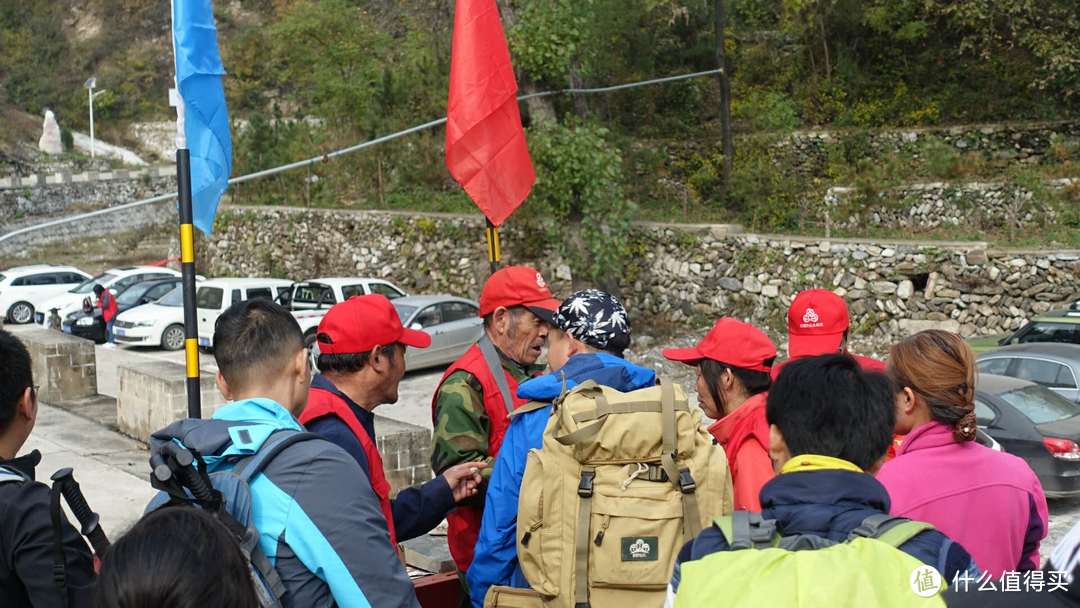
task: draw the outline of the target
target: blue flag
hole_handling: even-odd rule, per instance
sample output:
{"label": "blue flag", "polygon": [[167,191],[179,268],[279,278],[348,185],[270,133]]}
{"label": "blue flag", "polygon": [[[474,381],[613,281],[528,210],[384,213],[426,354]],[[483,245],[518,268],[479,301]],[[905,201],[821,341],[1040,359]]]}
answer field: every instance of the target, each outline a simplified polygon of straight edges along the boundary
{"label": "blue flag", "polygon": [[226,188],[232,167],[232,148],[228,116],[222,80],[225,73],[218,48],[215,23],[210,0],[173,0],[172,20],[177,87],[184,104],[184,132],[190,155],[192,200],[194,225],[207,235],[211,232],[219,201]]}

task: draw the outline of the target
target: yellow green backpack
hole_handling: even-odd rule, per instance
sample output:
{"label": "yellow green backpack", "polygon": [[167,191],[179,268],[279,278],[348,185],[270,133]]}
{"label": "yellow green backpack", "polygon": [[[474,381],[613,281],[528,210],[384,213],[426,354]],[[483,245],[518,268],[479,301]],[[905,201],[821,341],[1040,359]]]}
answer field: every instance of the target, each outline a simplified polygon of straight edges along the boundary
{"label": "yellow green backpack", "polygon": [[715,517],[732,511],[732,483],[724,450],[714,444],[701,422],[699,411],[689,408],[682,388],[662,379],[660,385],[625,393],[587,381],[558,399],[545,431],[542,447],[529,453],[521,487],[517,523],[517,554],[531,591],[492,587],[485,599],[485,606],[626,608],[663,605],[678,550]]}
{"label": "yellow green backpack", "polygon": [[718,518],[713,522],[731,546],[730,550],[716,552],[680,564],[680,581],[674,601],[675,608],[706,606],[732,606],[755,608],[795,607],[864,608],[945,607],[941,594],[949,585],[936,570],[897,548],[920,533],[934,528],[929,524],[883,514],[868,517],[842,543],[813,535],[779,536],[773,520],[762,520],[760,514],[739,511],[730,516]]}

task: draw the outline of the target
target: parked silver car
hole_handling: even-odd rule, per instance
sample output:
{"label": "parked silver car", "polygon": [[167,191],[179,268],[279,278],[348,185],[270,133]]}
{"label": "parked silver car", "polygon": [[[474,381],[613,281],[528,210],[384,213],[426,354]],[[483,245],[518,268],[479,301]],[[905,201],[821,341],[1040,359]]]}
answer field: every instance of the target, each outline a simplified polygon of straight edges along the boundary
{"label": "parked silver car", "polygon": [[1073,402],[1080,403],[1080,345],[1048,342],[1030,342],[997,349],[980,354],[977,359],[977,367],[980,373],[1003,375],[1030,381],[1043,385]]}
{"label": "parked silver car", "polygon": [[478,315],[478,304],[474,301],[447,295],[430,296],[408,296],[394,299],[392,302],[404,326],[424,331],[432,336],[432,345],[426,349],[408,348],[406,354],[406,370],[412,370],[448,364],[459,358],[482,334],[482,320]]}

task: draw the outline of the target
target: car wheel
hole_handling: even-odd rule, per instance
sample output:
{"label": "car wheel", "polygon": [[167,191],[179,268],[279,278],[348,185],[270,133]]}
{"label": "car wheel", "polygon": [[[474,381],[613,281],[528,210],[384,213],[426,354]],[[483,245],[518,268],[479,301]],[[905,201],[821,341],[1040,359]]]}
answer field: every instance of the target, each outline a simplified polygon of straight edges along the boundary
{"label": "car wheel", "polygon": [[32,322],[34,315],[34,307],[29,302],[21,301],[12,305],[8,311],[7,316],[10,321],[16,324],[26,324]]}
{"label": "car wheel", "polygon": [[166,350],[171,351],[176,351],[184,348],[185,336],[184,327],[178,323],[170,326],[163,331],[161,341],[161,347]]}

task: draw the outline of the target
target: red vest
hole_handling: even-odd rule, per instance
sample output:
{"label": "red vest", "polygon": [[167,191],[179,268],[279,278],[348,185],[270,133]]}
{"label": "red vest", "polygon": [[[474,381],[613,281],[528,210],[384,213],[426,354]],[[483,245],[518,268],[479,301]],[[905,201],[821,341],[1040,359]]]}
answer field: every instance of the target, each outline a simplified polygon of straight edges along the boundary
{"label": "red vest", "polygon": [[[478,346],[474,344],[453,364],[447,369],[439,383],[439,387],[452,374],[458,371],[464,371],[474,376],[479,382],[482,388],[484,409],[490,421],[487,455],[495,458],[509,424],[509,415],[495,379],[490,371]],[[482,509],[474,506],[462,506],[455,509],[447,516],[448,528],[448,541],[450,552],[460,572],[466,572],[473,558],[474,548],[478,538],[483,513]],[[528,401],[516,397],[518,384],[511,374],[503,369],[515,409]],[[439,393],[437,388],[432,406],[433,416]]]}
{"label": "red vest", "polygon": [[117,304],[115,298],[107,288],[102,293],[99,299],[99,303],[102,310],[102,314],[104,322],[109,322],[117,316],[118,312]]}
{"label": "red vest", "polygon": [[315,387],[310,387],[307,404],[300,417],[300,423],[306,424],[322,416],[334,415],[345,423],[360,443],[368,462],[368,476],[372,487],[379,500],[380,506],[386,520],[391,544],[397,552],[398,547],[390,500],[390,485],[385,476],[382,460],[374,439],[370,437],[348,405],[342,398],[330,391]]}

